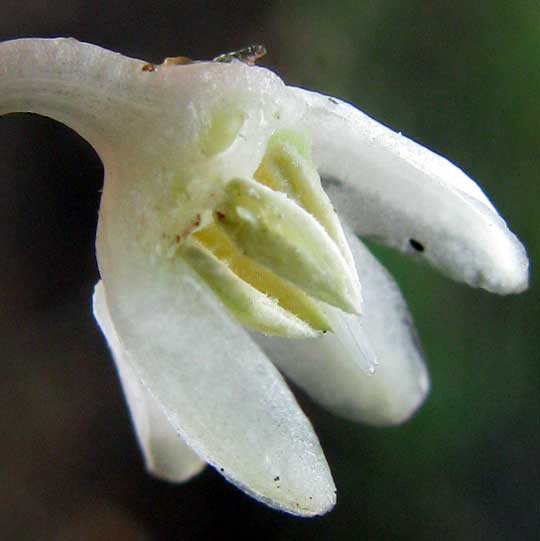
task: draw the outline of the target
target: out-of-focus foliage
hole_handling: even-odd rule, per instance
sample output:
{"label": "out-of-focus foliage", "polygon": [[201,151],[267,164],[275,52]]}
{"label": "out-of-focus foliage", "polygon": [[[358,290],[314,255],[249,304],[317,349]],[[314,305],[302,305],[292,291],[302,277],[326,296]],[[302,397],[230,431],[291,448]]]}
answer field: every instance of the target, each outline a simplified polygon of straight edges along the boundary
{"label": "out-of-focus foliage", "polygon": [[300,397],[321,438],[338,486],[338,505],[332,514],[308,522],[264,509],[208,471],[189,485],[175,487],[150,479],[144,472],[108,354],[90,315],[90,293],[97,276],[92,248],[101,172],[99,161],[79,138],[52,121],[19,116],[0,119],[0,201],[5,250],[2,262],[0,329],[4,350],[1,364],[0,537],[7,539],[213,539],[245,534],[261,539],[536,539],[540,528],[540,467],[540,306],[539,297],[540,229],[538,225],[540,114],[540,5],[536,0],[428,1],[418,0],[226,2],[83,2],[18,3],[7,0],[0,6],[0,38],[70,35],[152,61],[179,54],[205,59],[250,43],[263,42],[271,53],[262,61],[292,83],[337,95],[360,106],[369,114],[451,159],[478,180],[528,249],[531,260],[531,290],[517,297],[497,297],[459,285],[386,249],[373,247],[400,283],[411,306],[432,373],[432,396],[414,419],[400,428],[374,429],[339,420]]}

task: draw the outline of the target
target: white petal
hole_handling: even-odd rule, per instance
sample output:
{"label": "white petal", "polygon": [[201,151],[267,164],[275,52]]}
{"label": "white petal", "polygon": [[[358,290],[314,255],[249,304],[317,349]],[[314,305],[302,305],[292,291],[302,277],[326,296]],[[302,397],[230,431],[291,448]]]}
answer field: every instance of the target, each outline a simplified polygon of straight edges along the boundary
{"label": "white petal", "polygon": [[156,266],[133,242],[124,226],[121,211],[112,214],[107,211],[108,194],[106,185],[98,229],[98,258],[112,319],[125,350],[125,358],[163,408],[170,422],[197,454],[245,491],[269,505],[299,515],[322,514],[335,504],[334,484],[316,435],[279,373],[239,325],[232,321],[218,301],[178,258]]}
{"label": "white petal", "polygon": [[[275,74],[266,69],[241,63],[197,62],[185,65],[149,66],[146,62],[126,57],[100,47],[72,39],[43,39],[31,38],[0,42],[0,115],[12,112],[33,112],[51,117],[69,126],[90,142],[102,159],[106,169],[119,168],[137,170],[130,162],[137,161],[137,167],[154,165],[149,185],[158,191],[169,176],[175,176],[177,183],[203,178],[208,182],[213,179],[226,180],[233,177],[250,178],[260,162],[268,139],[275,130],[293,125],[302,112],[303,103],[291,97],[284,84]],[[168,166],[165,171],[162,166],[166,161]]]}
{"label": "white petal", "polygon": [[[363,316],[356,316],[342,313],[333,317],[342,317],[342,323],[336,331],[320,338],[298,340],[268,339],[260,334],[254,337],[281,369],[316,400],[334,412],[350,419],[377,425],[395,424],[407,420],[421,404],[429,390],[429,378],[417,342],[414,329],[404,301],[394,281],[357,238],[349,233],[347,237],[355,260],[363,290],[364,304]],[[372,351],[378,362],[374,374],[364,368],[370,361]]]}
{"label": "white petal", "polygon": [[106,338],[114,359],[128,405],[137,436],[138,441],[143,453],[147,469],[154,475],[168,481],[178,482],[185,481],[197,474],[204,468],[205,464],[184,442],[172,426],[155,400],[141,383],[124,357],[123,349],[111,320],[106,300],[103,285],[100,281],[96,286],[93,299],[94,314]]}
{"label": "white petal", "polygon": [[338,211],[353,227],[357,234],[371,236],[405,252],[419,254],[418,248],[423,249],[421,256],[453,278],[498,293],[520,292],[528,286],[528,261],[523,247],[476,184],[453,164],[403,136],[383,126],[348,104],[335,99],[301,89],[290,88],[293,94],[304,99],[310,108],[304,122],[312,133],[314,145],[313,154],[321,176],[326,180],[326,188]]}

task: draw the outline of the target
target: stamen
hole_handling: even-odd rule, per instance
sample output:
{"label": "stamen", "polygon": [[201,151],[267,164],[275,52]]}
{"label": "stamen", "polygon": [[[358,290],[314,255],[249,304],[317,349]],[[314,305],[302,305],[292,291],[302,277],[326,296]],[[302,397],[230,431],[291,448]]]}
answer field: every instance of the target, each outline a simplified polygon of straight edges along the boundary
{"label": "stamen", "polygon": [[330,330],[330,326],[325,317],[314,301],[300,289],[293,286],[240,252],[228,236],[217,225],[211,225],[195,233],[193,237],[212,253],[219,260],[227,264],[228,268],[240,278],[268,297],[275,300],[281,307],[307,323],[316,331],[323,332]]}
{"label": "stamen", "polygon": [[340,252],[336,245],[323,228],[312,216],[283,194],[272,190],[252,180],[235,179],[228,182],[225,187],[225,199],[218,211],[224,216],[218,223],[244,253],[282,278],[291,282],[313,297],[352,313],[358,313],[360,300],[359,286],[356,276]]}
{"label": "stamen", "polygon": [[[272,136],[253,180],[233,179],[226,181],[209,219],[197,224],[197,228],[179,236],[178,253],[193,267],[237,318],[244,324],[263,333],[285,336],[313,336],[332,329],[318,300],[357,314],[360,300],[358,280],[350,252],[338,219],[321,185],[320,178],[311,159],[309,141],[301,134],[290,131],[279,131]],[[204,154],[209,155],[224,151],[235,141],[244,119],[232,109],[212,114],[208,127],[201,135],[199,145]]]}
{"label": "stamen", "polygon": [[355,273],[355,265],[338,218],[332,205],[322,186],[320,177],[312,161],[309,141],[299,133],[283,130],[278,132],[270,139],[267,151],[261,163],[254,176],[256,180],[275,190],[285,193],[299,204],[319,222],[334,241]]}

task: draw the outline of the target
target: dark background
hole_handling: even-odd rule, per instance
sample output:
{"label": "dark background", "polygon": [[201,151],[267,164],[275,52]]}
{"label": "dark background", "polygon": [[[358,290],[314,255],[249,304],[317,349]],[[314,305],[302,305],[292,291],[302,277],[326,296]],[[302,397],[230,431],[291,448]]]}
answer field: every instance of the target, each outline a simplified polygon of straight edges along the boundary
{"label": "dark background", "polygon": [[448,281],[431,270],[384,249],[376,250],[403,287],[424,344],[432,376],[432,394],[413,420],[400,428],[372,429],[335,418],[299,396],[320,437],[338,487],[338,507],[325,517],[305,520],[275,512],[241,494],[210,468],[189,484],[174,486],[151,479],[144,471],[113,366],[90,311],[91,290],[98,279],[93,246],[103,167],[89,145],[62,125],[41,117],[14,115],[0,119],[0,208],[4,253],[0,261],[0,344],[0,538],[12,540],[137,540],[245,538],[350,540],[367,539],[536,539],[540,530],[540,344],[539,263],[540,5],[539,1],[477,0],[397,0],[188,2],[5,0],[0,5],[0,40],[31,36],[71,36],[154,62],[176,54],[204,60],[251,43],[264,43],[270,52],[263,62],[292,84],[302,85],[352,101],[371,115],[451,159],[478,180],[527,247],[531,260],[531,290],[520,296],[498,297]]}

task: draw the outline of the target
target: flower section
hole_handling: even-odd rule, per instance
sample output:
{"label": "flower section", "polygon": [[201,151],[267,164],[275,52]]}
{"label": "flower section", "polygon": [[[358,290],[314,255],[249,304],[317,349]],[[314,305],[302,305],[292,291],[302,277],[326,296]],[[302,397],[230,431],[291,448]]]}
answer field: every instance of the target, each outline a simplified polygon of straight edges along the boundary
{"label": "flower section", "polygon": [[180,482],[199,472],[206,462],[239,487],[266,504],[291,513],[310,516],[327,512],[335,503],[335,486],[313,428],[299,407],[277,367],[327,408],[352,420],[381,425],[400,423],[412,415],[429,391],[429,380],[408,311],[395,283],[359,240],[359,236],[371,237],[432,264],[451,277],[500,294],[522,291],[528,284],[528,263],[525,251],[478,186],[450,162],[372,120],[349,104],[302,89],[287,87],[273,72],[238,61],[241,55],[224,55],[215,62],[191,62],[176,58],[155,66],[76,41],[28,39],[0,44],[0,113],[33,112],[49,116],[73,128],[93,145],[103,161],[106,173],[99,215],[96,249],[101,278],[94,295],[94,312],[112,350],[148,470],[161,477]]}
{"label": "flower section", "polygon": [[[179,246],[178,254],[185,259],[242,323],[265,334],[293,337],[306,337],[330,330],[330,325],[314,300],[319,299],[352,313],[360,311],[360,298],[358,280],[340,224],[322,187],[316,171],[309,158],[300,155],[294,144],[295,136],[286,136],[292,141],[276,143],[275,138],[283,138],[279,131],[269,145],[267,152],[253,179],[233,179],[224,184],[222,200],[214,209],[208,225],[193,232],[185,246]],[[176,242],[181,245],[183,237],[176,235]]]}

